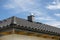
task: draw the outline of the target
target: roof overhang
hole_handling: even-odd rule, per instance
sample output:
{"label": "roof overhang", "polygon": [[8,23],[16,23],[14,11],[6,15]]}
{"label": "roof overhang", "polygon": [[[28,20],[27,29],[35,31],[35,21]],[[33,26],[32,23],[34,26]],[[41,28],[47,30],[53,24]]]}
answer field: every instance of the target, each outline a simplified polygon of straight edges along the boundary
{"label": "roof overhang", "polygon": [[34,36],[47,38],[57,39],[60,38],[60,36],[56,35],[53,35],[42,33],[31,31],[32,30],[28,31],[27,29],[23,28],[23,26],[20,27],[20,25],[12,24],[10,25],[8,25],[0,29],[0,37],[5,35],[16,34],[25,35],[30,36]]}

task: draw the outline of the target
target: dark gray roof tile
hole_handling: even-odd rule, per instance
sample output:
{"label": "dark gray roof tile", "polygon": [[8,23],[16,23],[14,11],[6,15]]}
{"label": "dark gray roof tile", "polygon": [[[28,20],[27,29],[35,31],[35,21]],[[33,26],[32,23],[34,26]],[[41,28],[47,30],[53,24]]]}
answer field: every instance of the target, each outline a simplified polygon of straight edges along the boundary
{"label": "dark gray roof tile", "polygon": [[60,28],[58,28],[48,25],[41,23],[34,22],[30,22],[24,19],[13,16],[14,17],[11,17],[2,21],[0,21],[1,23],[0,22],[0,27],[3,26],[1,27],[8,25],[12,24],[11,23],[15,24],[29,28],[29,27],[35,29],[48,31],[58,33],[60,34]]}

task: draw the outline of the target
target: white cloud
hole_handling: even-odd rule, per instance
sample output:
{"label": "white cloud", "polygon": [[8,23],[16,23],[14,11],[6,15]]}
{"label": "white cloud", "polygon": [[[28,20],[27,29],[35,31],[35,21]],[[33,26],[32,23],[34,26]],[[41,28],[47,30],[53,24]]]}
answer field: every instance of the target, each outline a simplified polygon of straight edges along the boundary
{"label": "white cloud", "polygon": [[60,17],[60,13],[56,13],[53,15]]}
{"label": "white cloud", "polygon": [[48,5],[47,8],[53,10],[60,9],[60,4],[58,5]]}
{"label": "white cloud", "polygon": [[60,21],[49,21],[51,22],[46,22],[46,24],[47,24],[60,28]]}
{"label": "white cloud", "polygon": [[51,17],[42,15],[44,16],[42,17],[37,17],[36,20],[43,20],[48,21],[57,20]]}
{"label": "white cloud", "polygon": [[52,4],[49,4],[45,7],[51,10],[53,10],[60,9],[60,2],[58,2],[58,3],[53,1]]}
{"label": "white cloud", "polygon": [[35,2],[37,1],[31,0],[8,0],[10,1],[6,1],[8,2],[2,6],[6,9],[13,9],[11,10],[15,13],[19,13],[19,11],[22,12],[26,11],[30,12],[35,11],[33,12],[37,11],[37,9],[40,4],[39,5]]}
{"label": "white cloud", "polygon": [[28,10],[29,10],[34,7],[36,6],[36,2],[35,2],[32,0],[10,0],[10,2],[5,4],[4,5],[5,8],[9,8],[10,9],[14,7],[16,8],[20,8],[25,11]]}
{"label": "white cloud", "polygon": [[6,4],[8,5],[4,5],[2,6],[6,9],[11,9],[16,7],[11,4]]}

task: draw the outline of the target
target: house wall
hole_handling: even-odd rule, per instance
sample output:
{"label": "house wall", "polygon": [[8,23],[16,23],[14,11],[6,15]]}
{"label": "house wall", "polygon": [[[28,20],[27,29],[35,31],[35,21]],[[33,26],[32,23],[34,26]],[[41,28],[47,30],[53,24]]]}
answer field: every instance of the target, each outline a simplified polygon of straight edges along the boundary
{"label": "house wall", "polygon": [[45,38],[32,36],[21,35],[15,34],[10,34],[12,35],[8,35],[0,37],[0,40],[57,40],[55,39]]}

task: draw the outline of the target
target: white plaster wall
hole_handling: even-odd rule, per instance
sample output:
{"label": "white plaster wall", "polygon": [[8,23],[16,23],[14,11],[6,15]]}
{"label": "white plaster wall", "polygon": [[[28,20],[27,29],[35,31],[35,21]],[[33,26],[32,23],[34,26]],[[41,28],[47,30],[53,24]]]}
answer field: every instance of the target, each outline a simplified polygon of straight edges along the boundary
{"label": "white plaster wall", "polygon": [[10,34],[12,35],[8,35],[1,37],[0,36],[0,40],[56,40],[54,39],[47,39],[38,37],[32,36],[20,35],[14,34]]}

